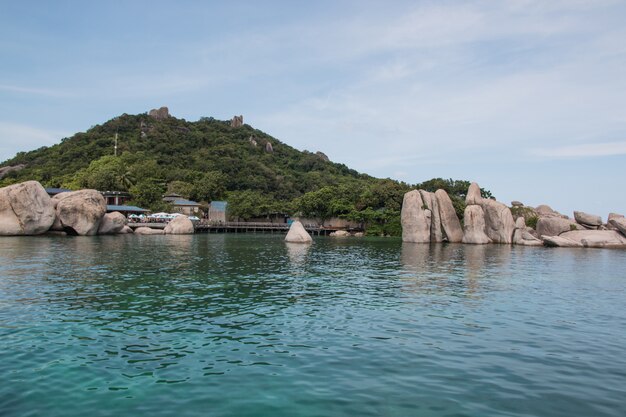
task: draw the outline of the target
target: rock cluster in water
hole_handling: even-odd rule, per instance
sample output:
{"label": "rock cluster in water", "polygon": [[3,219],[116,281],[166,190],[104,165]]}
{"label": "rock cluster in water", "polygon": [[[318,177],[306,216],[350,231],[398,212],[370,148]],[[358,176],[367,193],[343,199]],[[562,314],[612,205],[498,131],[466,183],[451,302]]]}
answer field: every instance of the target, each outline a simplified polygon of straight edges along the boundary
{"label": "rock cluster in water", "polygon": [[[438,190],[434,194],[423,190],[413,190],[405,194],[401,214],[401,218],[403,233],[402,237],[404,242],[424,243],[445,241],[472,244],[483,244],[494,243],[530,246],[583,247],[606,248],[626,248],[626,219],[623,215],[610,213],[606,225],[600,216],[574,211],[574,220],[555,211],[545,204],[536,208],[526,207],[519,201],[513,201],[512,206],[517,215],[515,219],[510,208],[504,204],[493,199],[482,198],[480,188],[476,183],[472,183],[468,189],[462,230],[448,195],[444,190]],[[527,226],[526,220],[536,218],[536,229]]]}
{"label": "rock cluster in water", "polygon": [[[41,184],[35,180],[0,188],[0,235],[8,236],[31,235],[38,235],[46,233],[86,236],[123,234],[132,233],[132,229],[127,225],[127,221],[124,215],[118,212],[106,213],[106,202],[104,198],[98,191],[89,189],[60,193],[50,198]],[[194,225],[188,217],[182,215],[177,217],[168,224],[165,229],[147,233],[154,234],[187,234],[194,233]],[[148,234],[138,229],[154,230],[146,228],[138,228],[137,234]]]}

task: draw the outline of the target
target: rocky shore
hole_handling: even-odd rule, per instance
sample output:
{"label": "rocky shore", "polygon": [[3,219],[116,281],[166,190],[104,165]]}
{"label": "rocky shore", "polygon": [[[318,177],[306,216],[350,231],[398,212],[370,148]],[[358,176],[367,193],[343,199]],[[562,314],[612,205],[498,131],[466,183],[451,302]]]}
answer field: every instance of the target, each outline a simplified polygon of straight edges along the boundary
{"label": "rocky shore", "polygon": [[[126,217],[118,212],[106,213],[106,202],[104,198],[98,191],[86,189],[77,191],[60,193],[51,198],[40,183],[35,180],[0,188],[0,236],[40,235],[44,234],[90,236],[97,235],[111,235],[133,233],[132,229],[128,226]],[[164,230],[152,231],[148,233],[142,233],[138,227],[137,234],[189,234],[194,233],[193,223],[185,216],[178,216],[171,221]]]}
{"label": "rocky shore", "polygon": [[473,182],[468,189],[462,227],[446,192],[440,189],[433,193],[422,190],[414,190],[405,194],[401,214],[402,230],[402,238],[404,242],[424,243],[448,241],[470,244],[485,244],[494,243],[532,246],[608,248],[626,248],[626,218],[620,214],[610,213],[605,224],[600,216],[575,211],[572,219],[555,211],[545,204],[534,208],[525,206],[520,202],[512,202],[512,208],[493,199],[482,198],[479,186]]}

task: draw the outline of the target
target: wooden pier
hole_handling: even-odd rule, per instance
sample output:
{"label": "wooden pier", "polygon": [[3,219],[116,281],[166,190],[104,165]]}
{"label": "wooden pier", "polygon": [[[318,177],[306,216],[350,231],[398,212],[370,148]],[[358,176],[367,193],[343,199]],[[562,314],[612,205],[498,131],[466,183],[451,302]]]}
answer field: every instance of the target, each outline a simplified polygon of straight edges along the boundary
{"label": "wooden pier", "polygon": [[[201,221],[194,223],[196,233],[280,233],[285,234],[288,232],[290,225],[286,223],[254,222],[213,222]],[[303,224],[304,228],[312,235],[319,236],[325,236],[335,231],[344,229],[328,227],[324,227],[317,224]],[[163,229],[167,223],[129,223],[128,226],[135,230],[138,227],[148,227],[158,229]]]}

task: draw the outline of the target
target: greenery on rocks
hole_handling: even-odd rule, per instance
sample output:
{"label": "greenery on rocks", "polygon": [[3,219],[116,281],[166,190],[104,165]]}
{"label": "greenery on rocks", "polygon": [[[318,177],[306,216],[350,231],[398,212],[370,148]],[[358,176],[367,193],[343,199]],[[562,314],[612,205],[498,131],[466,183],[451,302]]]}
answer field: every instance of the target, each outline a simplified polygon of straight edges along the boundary
{"label": "greenery on rocks", "polygon": [[[404,193],[412,189],[421,188],[433,192],[440,188],[447,191],[460,218],[465,207],[464,199],[470,182],[437,178],[413,185],[389,179],[377,179],[326,159],[323,154],[297,150],[248,125],[232,128],[229,122],[206,118],[193,122],[171,117],[160,121],[146,114],[124,115],[65,139],[58,144],[28,152],[21,152],[0,166],[27,165],[22,170],[10,172],[0,179],[0,187],[28,180],[37,180],[47,187],[128,191],[132,196],[132,203],[156,211],[170,209],[161,197],[168,192],[201,202],[224,199],[229,202],[229,216],[244,220],[267,217],[271,215],[317,217],[325,221],[333,217],[341,217],[358,223],[367,228],[368,234],[400,235],[400,212]],[[118,156],[113,155],[114,136],[118,133]],[[489,191],[482,190],[484,198],[492,197]]]}

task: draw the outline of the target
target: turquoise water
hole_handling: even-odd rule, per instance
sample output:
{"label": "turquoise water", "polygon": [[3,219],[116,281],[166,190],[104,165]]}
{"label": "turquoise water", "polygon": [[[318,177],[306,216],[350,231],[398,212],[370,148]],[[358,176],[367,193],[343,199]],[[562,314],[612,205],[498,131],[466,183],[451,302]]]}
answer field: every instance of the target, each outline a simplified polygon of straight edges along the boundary
{"label": "turquoise water", "polygon": [[219,235],[183,236],[124,236],[81,238],[0,238],[0,416],[438,416],[626,416],[626,251],[528,248],[502,246],[418,245],[387,239],[317,239],[311,247],[284,244],[280,235]]}

